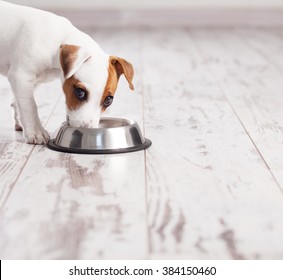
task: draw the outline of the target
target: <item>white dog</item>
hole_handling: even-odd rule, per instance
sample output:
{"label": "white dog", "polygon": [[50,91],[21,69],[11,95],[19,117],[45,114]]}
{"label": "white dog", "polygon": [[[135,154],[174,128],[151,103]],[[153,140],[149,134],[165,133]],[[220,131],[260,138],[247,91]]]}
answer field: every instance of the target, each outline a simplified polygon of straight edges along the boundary
{"label": "white dog", "polygon": [[73,26],[68,20],[51,13],[28,7],[20,6],[0,1],[0,73],[8,77],[14,96],[13,106],[15,111],[15,130],[23,130],[24,137],[27,143],[38,144],[43,144],[48,141],[49,135],[42,126],[38,116],[37,107],[33,95],[35,87],[39,83],[49,81],[57,77],[61,78],[66,101],[67,118],[71,126],[97,127],[99,122],[101,113],[112,103],[114,95],[120,75],[124,74],[132,91],[134,88],[132,83],[134,72],[132,65],[124,59],[105,54],[93,39]]}

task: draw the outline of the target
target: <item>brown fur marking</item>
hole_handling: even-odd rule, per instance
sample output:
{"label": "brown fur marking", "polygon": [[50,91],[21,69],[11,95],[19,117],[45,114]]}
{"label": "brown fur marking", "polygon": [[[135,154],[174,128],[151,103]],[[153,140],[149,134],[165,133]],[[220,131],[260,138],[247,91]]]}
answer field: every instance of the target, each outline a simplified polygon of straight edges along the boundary
{"label": "brown fur marking", "polygon": [[134,90],[134,87],[132,83],[133,78],[134,74],[134,70],[131,64],[125,60],[117,57],[111,56],[109,60],[108,75],[108,80],[107,80],[103,95],[102,94],[101,103],[102,111],[105,111],[106,109],[103,105],[104,101],[108,95],[113,96],[114,96],[117,88],[119,79],[122,74],[124,74],[129,84],[130,88],[130,89]]}
{"label": "brown fur marking", "polygon": [[87,93],[88,92],[84,85],[77,79],[73,76],[72,76],[68,79],[66,79],[63,85],[63,90],[65,94],[66,98],[66,104],[69,110],[76,110],[82,103],[87,101],[88,100],[83,101],[79,101],[74,94],[74,89],[75,87],[84,89]]}
{"label": "brown fur marking", "polygon": [[72,68],[73,64],[77,57],[77,53],[80,47],[72,45],[62,44],[60,47],[60,62],[65,78]]}
{"label": "brown fur marking", "polygon": [[119,77],[113,64],[109,61],[108,73],[108,77],[104,91],[104,92],[101,99],[101,103],[102,111],[105,111],[106,109],[103,105],[104,101],[108,95],[113,96],[115,95],[116,88],[117,89]]}

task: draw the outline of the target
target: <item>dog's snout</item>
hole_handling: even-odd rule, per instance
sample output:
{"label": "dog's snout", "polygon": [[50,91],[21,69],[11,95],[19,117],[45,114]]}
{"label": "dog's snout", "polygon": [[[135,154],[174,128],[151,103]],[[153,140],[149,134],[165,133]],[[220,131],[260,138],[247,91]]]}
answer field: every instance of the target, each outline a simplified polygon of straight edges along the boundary
{"label": "dog's snout", "polygon": [[67,116],[67,124],[74,127],[78,127],[93,128],[97,128],[99,127],[99,123],[100,119],[81,120],[77,120],[77,119],[70,117],[72,116]]}

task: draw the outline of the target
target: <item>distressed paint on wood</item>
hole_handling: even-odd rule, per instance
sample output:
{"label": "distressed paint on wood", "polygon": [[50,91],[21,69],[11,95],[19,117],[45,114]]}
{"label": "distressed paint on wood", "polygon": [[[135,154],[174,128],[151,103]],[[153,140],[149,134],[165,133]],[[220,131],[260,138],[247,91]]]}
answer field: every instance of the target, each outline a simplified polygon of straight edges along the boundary
{"label": "distressed paint on wood", "polygon": [[[145,31],[144,36],[143,54],[144,70],[146,125],[145,130],[152,139],[155,144],[149,151],[146,162],[150,240],[150,257],[155,258],[247,259],[268,258],[282,258],[283,254],[281,237],[283,230],[280,215],[283,209],[283,197],[275,181],[222,91],[210,73],[206,60],[198,50],[188,31],[177,29],[170,30]],[[221,64],[219,71],[226,71],[225,65]],[[215,49],[211,48],[209,52],[213,53]]]}
{"label": "distressed paint on wood", "polygon": [[[86,156],[57,153],[46,149],[36,147],[12,194],[4,208],[1,219],[1,257],[9,258],[62,259],[128,258],[132,256],[144,259],[146,246],[139,246],[145,241],[144,208],[144,189],[133,183],[128,171],[136,169],[130,173],[144,186],[143,153],[137,153],[128,155],[100,156]],[[140,236],[140,241],[136,243],[136,236]]]}
{"label": "distressed paint on wood", "polygon": [[[0,108],[6,122],[0,125],[0,234],[0,258],[47,259],[197,259],[283,259],[282,242],[283,227],[280,214],[283,210],[282,193],[277,185],[283,180],[280,156],[274,156],[281,146],[274,126],[269,134],[262,125],[264,116],[279,123],[280,112],[272,114],[272,108],[279,108],[282,100],[279,94],[281,87],[278,74],[279,69],[272,63],[273,56],[268,60],[256,52],[237,29],[196,29],[190,30],[177,28],[159,29],[106,29],[90,29],[91,35],[111,54],[121,56],[132,62],[136,69],[135,93],[129,92],[128,85],[122,77],[115,100],[105,115],[136,119],[142,127],[146,136],[153,140],[153,145],[148,151],[121,155],[104,156],[73,155],[54,152],[40,146],[33,147],[24,144],[19,135],[11,130],[12,124],[7,105]],[[60,124],[65,118],[64,100],[58,91],[58,84],[53,83],[39,90],[44,94],[51,92],[53,101],[49,104],[44,96],[38,95],[39,109],[48,131],[55,135]],[[278,143],[273,154],[266,156],[270,143]],[[0,79],[0,89],[8,90],[7,83]],[[271,101],[267,97],[267,88],[271,95]]]}
{"label": "distressed paint on wood", "polygon": [[[283,86],[282,75],[274,65],[264,57],[257,52],[236,32],[231,32],[227,29],[211,31],[205,30],[194,31],[193,35],[202,51],[214,77],[231,104],[243,125],[265,161],[268,167],[273,170],[283,169],[282,139],[283,135],[283,116],[282,109],[283,103],[282,94]],[[278,183],[283,191],[282,181]]]}
{"label": "distressed paint on wood", "polygon": [[[280,76],[276,82],[282,85],[283,63],[282,56],[283,58],[283,34],[282,30],[278,28],[268,29],[260,28],[262,29],[242,29],[236,28],[239,35],[248,43],[251,48],[270,63],[272,67],[276,69],[280,74]],[[269,148],[274,150],[271,161],[276,153],[277,154],[276,158],[281,161],[280,156],[282,149],[283,144],[282,137],[282,91],[278,90],[276,95],[267,95],[270,100],[268,103],[270,104],[266,110],[268,115],[269,124],[264,126],[265,130],[269,130],[270,137],[274,139],[268,140],[276,143],[268,143]],[[272,171],[278,182],[279,182],[282,188],[283,185],[283,168],[277,166],[271,167]]]}

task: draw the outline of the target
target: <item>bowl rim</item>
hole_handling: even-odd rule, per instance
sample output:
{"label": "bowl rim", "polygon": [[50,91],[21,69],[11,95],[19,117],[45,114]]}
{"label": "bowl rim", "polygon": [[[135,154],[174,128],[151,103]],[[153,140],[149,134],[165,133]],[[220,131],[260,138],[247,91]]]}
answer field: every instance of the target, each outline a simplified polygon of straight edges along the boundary
{"label": "bowl rim", "polygon": [[54,143],[55,139],[52,139],[48,141],[47,146],[49,149],[59,152],[69,153],[80,154],[115,154],[132,152],[144,150],[148,148],[152,145],[152,141],[144,137],[145,141],[145,142],[139,145],[138,145],[131,147],[126,148],[108,149],[85,149],[71,148],[59,146]]}

